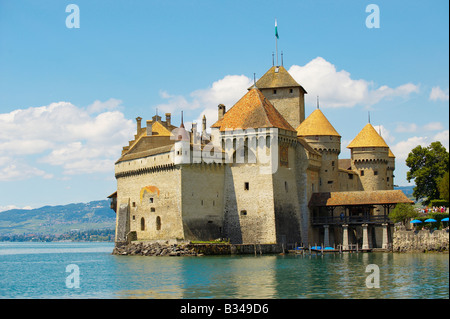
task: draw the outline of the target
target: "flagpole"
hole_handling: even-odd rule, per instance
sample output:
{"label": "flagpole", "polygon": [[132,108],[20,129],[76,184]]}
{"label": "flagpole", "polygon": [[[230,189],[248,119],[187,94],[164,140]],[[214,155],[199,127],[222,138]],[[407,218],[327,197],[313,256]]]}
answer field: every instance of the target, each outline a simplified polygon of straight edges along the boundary
{"label": "flagpole", "polygon": [[278,58],[278,54],[277,39],[278,39],[276,36],[276,56],[277,66],[279,66]]}
{"label": "flagpole", "polygon": [[275,30],[276,46],[276,56],[277,66],[279,66],[278,57],[278,47],[277,43],[278,37],[277,25],[277,21],[275,18]]}

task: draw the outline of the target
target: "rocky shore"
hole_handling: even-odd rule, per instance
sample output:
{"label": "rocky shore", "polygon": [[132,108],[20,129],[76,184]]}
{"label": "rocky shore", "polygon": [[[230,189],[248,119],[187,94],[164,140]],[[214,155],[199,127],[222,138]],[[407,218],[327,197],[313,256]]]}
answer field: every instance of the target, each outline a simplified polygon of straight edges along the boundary
{"label": "rocky shore", "polygon": [[191,247],[185,243],[153,242],[138,242],[134,243],[120,245],[116,245],[116,246],[111,254],[118,255],[129,255],[152,256],[202,256],[202,253],[198,253]]}
{"label": "rocky shore", "polygon": [[434,251],[439,252],[449,252],[449,232],[448,228],[443,230],[433,230],[435,231],[427,230],[414,231],[410,230],[398,230],[394,232],[393,243],[393,252],[430,252]]}

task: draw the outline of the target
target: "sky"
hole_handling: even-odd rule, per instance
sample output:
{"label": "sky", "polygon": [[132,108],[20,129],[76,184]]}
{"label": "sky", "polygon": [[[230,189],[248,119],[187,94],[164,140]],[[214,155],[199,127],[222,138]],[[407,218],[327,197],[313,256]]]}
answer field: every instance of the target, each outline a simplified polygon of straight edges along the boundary
{"label": "sky", "polygon": [[0,211],[13,208],[33,208],[104,199],[116,190],[114,163],[136,131],[135,117],[149,119],[156,114],[172,113],[172,124],[179,125],[182,110],[187,129],[206,115],[208,127],[217,120],[217,105],[223,103],[229,109],[245,94],[246,90],[272,66],[272,56],[275,52],[275,18],[278,25],[278,59],[283,54],[283,65],[307,92],[305,111],[307,117],[315,108],[318,95],[321,110],[342,137],[340,158],[351,158],[346,147],[368,121],[380,132],[396,157],[395,184],[400,186],[413,185],[407,181],[405,159],[416,145],[428,146],[432,141],[439,141],[449,150],[449,3],[445,0],[422,1],[302,0],[234,0],[222,1],[200,0],[89,0],[0,0]]}

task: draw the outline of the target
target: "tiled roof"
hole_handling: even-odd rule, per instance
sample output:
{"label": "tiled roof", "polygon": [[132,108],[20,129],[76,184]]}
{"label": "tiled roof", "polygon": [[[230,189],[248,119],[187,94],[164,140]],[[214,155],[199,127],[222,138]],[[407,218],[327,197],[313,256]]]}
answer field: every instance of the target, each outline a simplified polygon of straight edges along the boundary
{"label": "tiled roof", "polygon": [[364,147],[388,147],[388,146],[384,140],[376,131],[373,126],[369,123],[359,132],[359,133],[347,147],[347,148]]}
{"label": "tiled roof", "polygon": [[389,149],[388,157],[395,158],[395,156],[392,152],[390,148]]}
{"label": "tiled roof", "polygon": [[270,88],[291,87],[301,87],[292,77],[288,72],[283,66],[272,66],[256,83],[256,87],[260,89]]}
{"label": "tiled roof", "polygon": [[297,128],[297,136],[340,136],[338,132],[334,128],[324,115],[319,109],[315,109]]}
{"label": "tiled roof", "polygon": [[151,123],[152,125],[152,135],[167,136],[171,136],[172,134],[170,130],[164,126],[161,122],[157,121],[155,121]]}
{"label": "tiled roof", "polygon": [[220,131],[224,131],[228,129],[269,128],[273,127],[295,132],[295,130],[283,117],[263,94],[256,88],[252,88],[229,110],[225,114],[223,118],[212,125],[211,128],[220,128]]}
{"label": "tiled roof", "polygon": [[309,205],[311,207],[336,206],[359,205],[378,205],[387,204],[408,203],[412,204],[413,202],[407,198],[405,194],[400,190],[383,190],[379,191],[363,191],[341,192],[335,192],[313,193],[310,200]]}

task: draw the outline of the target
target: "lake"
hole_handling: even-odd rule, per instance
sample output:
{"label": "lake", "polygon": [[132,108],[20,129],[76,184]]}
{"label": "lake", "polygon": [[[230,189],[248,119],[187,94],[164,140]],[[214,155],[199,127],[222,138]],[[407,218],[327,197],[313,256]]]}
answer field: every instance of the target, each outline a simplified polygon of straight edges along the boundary
{"label": "lake", "polygon": [[121,298],[186,298],[195,299],[200,298],[267,299],[296,298],[315,299],[319,298],[360,299],[377,298],[408,299],[412,298],[431,299],[449,298],[449,255],[436,253],[418,254],[369,253],[353,253],[297,256],[293,255],[173,257],[112,256],[113,243],[81,243],[77,242],[19,243],[0,242],[0,298],[98,298],[102,299]]}

